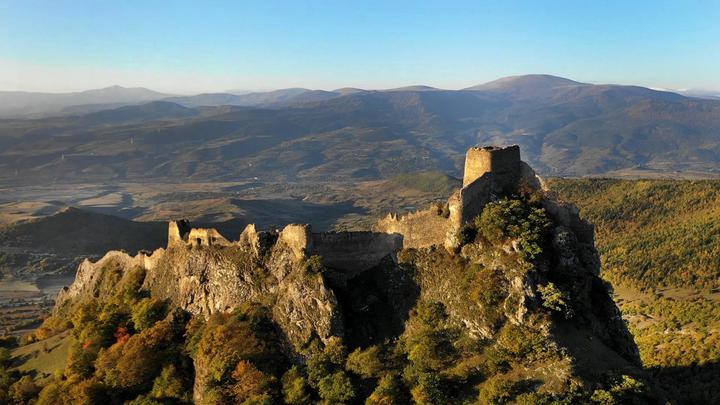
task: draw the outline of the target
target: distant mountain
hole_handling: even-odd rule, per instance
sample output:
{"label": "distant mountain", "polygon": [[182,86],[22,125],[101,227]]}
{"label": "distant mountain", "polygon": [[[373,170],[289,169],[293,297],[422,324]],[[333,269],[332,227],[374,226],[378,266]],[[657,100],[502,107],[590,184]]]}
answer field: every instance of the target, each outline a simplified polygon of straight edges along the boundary
{"label": "distant mountain", "polygon": [[391,89],[385,90],[386,91],[415,91],[419,92],[424,91],[436,91],[441,90],[433,87],[421,85],[416,85],[412,86],[409,86]]}
{"label": "distant mountain", "polygon": [[553,95],[562,90],[574,88],[580,86],[592,86],[556,76],[535,74],[534,75],[512,76],[499,79],[486,83],[467,88],[464,90],[477,91],[506,95],[516,98],[543,98]]}
{"label": "distant mountain", "polygon": [[201,113],[198,110],[189,108],[173,103],[166,101],[155,101],[145,104],[120,107],[115,109],[104,110],[84,115],[81,119],[81,123],[106,125],[138,123],[143,122],[165,120],[171,120],[195,117]]}
{"label": "distant mountain", "polygon": [[345,88],[340,88],[332,91],[335,93],[337,93],[341,95],[346,95],[356,93],[366,92],[367,90],[357,88],[347,87],[343,87]]}
{"label": "distant mountain", "polygon": [[[686,172],[718,173],[720,165],[720,101],[685,97],[678,94],[634,86],[594,85],[546,75],[532,75],[507,78],[462,90],[431,90],[416,87],[389,91],[342,90],[327,92],[296,89],[239,96],[227,95],[236,105],[219,104],[200,107],[166,105],[162,108],[138,106],[138,110],[121,108],[104,114],[38,120],[0,121],[0,182],[103,181],[131,179],[226,180],[255,177],[277,181],[353,181],[357,179],[388,178],[407,172],[440,171],[453,175],[460,174],[463,153],[472,144],[521,144],[525,159],[543,174],[572,176]],[[258,106],[244,106],[240,103],[262,103]],[[100,132],[93,125],[104,125]]]}
{"label": "distant mountain", "polygon": [[107,87],[107,88],[70,93],[51,93],[17,92],[0,91],[0,116],[33,116],[48,115],[61,113],[64,109],[72,106],[109,104],[114,106],[152,101],[168,97],[170,95],[157,92],[144,88],[126,88],[118,86]]}
{"label": "distant mountain", "polygon": [[232,106],[279,106],[312,101],[319,101],[339,97],[341,93],[318,90],[312,90],[301,88],[290,88],[264,92],[255,92],[243,94],[218,93],[190,96],[172,97],[165,100],[190,107],[231,105]]}

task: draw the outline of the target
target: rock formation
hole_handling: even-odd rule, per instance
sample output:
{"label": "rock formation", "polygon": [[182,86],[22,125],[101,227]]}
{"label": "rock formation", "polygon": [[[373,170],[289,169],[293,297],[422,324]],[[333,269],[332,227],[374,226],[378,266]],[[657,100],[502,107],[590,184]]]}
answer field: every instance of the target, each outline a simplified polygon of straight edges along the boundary
{"label": "rock formation", "polygon": [[[471,340],[494,342],[502,325],[517,325],[552,342],[555,352],[567,354],[551,366],[558,368],[545,389],[557,393],[575,377],[595,382],[603,372],[619,364],[637,372],[638,352],[599,274],[600,266],[592,225],[581,219],[576,208],[555,198],[527,164],[521,161],[518,146],[471,148],[467,154],[463,187],[455,192],[444,207],[436,207],[402,216],[391,214],[379,221],[372,232],[341,232],[313,233],[310,225],[292,223],[281,230],[258,231],[254,225],[248,225],[236,241],[230,241],[213,229],[194,229],[185,221],[169,222],[167,248],[133,256],[120,252],[110,252],[96,263],[82,262],[73,285],[60,293],[55,311],[61,311],[84,295],[97,294],[96,286],[103,273],[117,268],[124,272],[140,266],[146,273],[142,287],[153,296],[195,316],[206,317],[218,312],[228,312],[245,302],[258,302],[269,307],[271,316],[285,342],[285,350],[291,358],[302,357],[302,349],[315,337],[324,343],[335,337],[345,338],[350,346],[364,346],[401,336],[411,312],[418,302],[442,302],[452,324],[459,325]],[[489,203],[525,193],[542,195],[539,203],[552,224],[541,259],[533,261],[523,256],[517,239],[494,245],[479,237],[469,242],[461,236],[467,229],[475,227],[474,220]],[[533,364],[521,372],[529,378],[546,378],[548,364]],[[579,377],[571,365],[593,368],[598,356],[607,360],[599,369]],[[486,299],[482,288],[498,290]],[[482,286],[479,292],[468,286],[474,283]]]}

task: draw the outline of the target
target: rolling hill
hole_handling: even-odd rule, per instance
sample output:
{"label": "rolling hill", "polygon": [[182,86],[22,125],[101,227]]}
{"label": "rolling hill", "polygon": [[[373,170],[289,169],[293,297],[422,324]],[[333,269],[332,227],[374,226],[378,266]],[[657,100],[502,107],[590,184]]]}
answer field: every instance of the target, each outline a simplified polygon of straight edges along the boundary
{"label": "rolling hill", "polygon": [[[472,144],[520,144],[526,159],[543,174],[572,176],[632,173],[672,175],[677,172],[695,172],[715,176],[720,158],[720,101],[695,98],[634,86],[594,85],[546,75],[532,75],[507,78],[462,90],[442,90],[416,86],[386,91],[355,91],[317,92],[293,89],[273,94],[218,95],[192,102],[206,106],[191,106],[187,100],[164,101],[158,114],[158,104],[121,108],[72,117],[0,121],[0,182],[103,181],[166,179],[208,181],[256,177],[284,181],[353,181],[357,179],[389,178],[406,172],[440,170],[457,176],[463,152]],[[240,106],[238,99],[251,97],[263,106]]]}
{"label": "rolling hill", "polygon": [[6,91],[0,91],[0,117],[25,116],[43,116],[68,112],[65,109],[75,106],[92,105],[101,105],[118,106],[124,104],[131,104],[147,102],[166,98],[170,95],[157,92],[144,88],[127,88],[119,86],[112,86],[106,88],[70,93],[49,93]]}

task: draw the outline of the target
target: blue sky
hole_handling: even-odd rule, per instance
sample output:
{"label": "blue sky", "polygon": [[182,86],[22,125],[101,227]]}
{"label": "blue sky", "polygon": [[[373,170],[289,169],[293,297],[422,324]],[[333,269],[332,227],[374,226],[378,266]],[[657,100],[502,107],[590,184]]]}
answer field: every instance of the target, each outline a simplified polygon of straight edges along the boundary
{"label": "blue sky", "polygon": [[634,84],[665,88],[699,88],[720,89],[720,1],[602,1],[598,0],[490,1],[270,1],[127,1],[0,0],[0,90],[70,91],[114,85],[141,86],[177,93],[239,89],[255,90],[297,86],[327,89],[340,87],[385,88],[422,83],[443,88],[462,88],[512,74],[548,73],[588,82]]}

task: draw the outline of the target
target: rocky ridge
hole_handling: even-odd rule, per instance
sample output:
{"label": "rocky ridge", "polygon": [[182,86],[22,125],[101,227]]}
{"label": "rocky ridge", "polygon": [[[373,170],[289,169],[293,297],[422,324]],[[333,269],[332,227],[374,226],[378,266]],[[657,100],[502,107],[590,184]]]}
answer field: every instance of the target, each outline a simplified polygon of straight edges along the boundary
{"label": "rocky ridge", "polygon": [[[600,262],[594,241],[592,225],[581,219],[575,206],[558,200],[517,156],[517,160],[498,162],[494,150],[505,154],[508,149],[487,149],[488,167],[475,172],[459,193],[477,187],[490,187],[482,193],[471,192],[455,209],[470,209],[471,218],[442,207],[409,216],[415,221],[424,216],[443,227],[419,245],[413,247],[412,227],[397,227],[389,233],[376,231],[381,248],[373,248],[373,254],[381,258],[359,268],[337,267],[317,255],[320,241],[328,239],[312,233],[308,225],[290,224],[282,230],[259,231],[250,224],[236,241],[229,241],[213,230],[191,229],[185,221],[170,222],[167,248],[132,255],[122,252],[110,252],[97,262],[84,261],[80,266],[74,284],[59,294],[55,311],[59,315],[87,297],[98,296],[104,273],[144,270],[141,290],[194,317],[206,319],[217,313],[228,313],[244,303],[257,303],[268,309],[288,360],[302,365],[309,357],[307,347],[315,338],[326,345],[342,338],[351,349],[408,339],[419,308],[427,304],[441,304],[450,328],[459,336],[453,346],[467,360],[478,350],[480,360],[497,351],[515,354],[496,374],[504,377],[514,375],[524,381],[535,381],[533,390],[548,395],[566,395],[572,387],[598,387],[607,382],[608,375],[632,375],[643,379],[637,348],[609,294],[608,285],[599,278]],[[203,401],[204,373],[196,370],[194,400]],[[537,340],[535,349],[516,349],[518,334]],[[489,230],[497,225],[505,233],[496,237]],[[352,240],[352,234],[329,240]],[[463,345],[485,349],[459,349]],[[486,376],[486,384],[497,376]],[[515,214],[523,220],[514,224]],[[375,234],[363,234],[364,241]]]}

